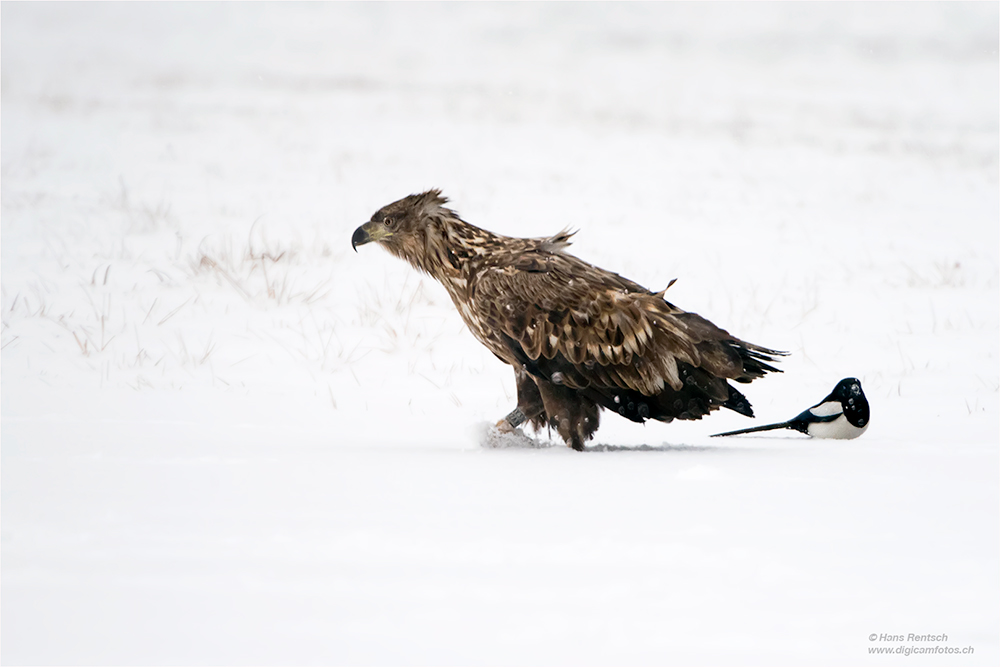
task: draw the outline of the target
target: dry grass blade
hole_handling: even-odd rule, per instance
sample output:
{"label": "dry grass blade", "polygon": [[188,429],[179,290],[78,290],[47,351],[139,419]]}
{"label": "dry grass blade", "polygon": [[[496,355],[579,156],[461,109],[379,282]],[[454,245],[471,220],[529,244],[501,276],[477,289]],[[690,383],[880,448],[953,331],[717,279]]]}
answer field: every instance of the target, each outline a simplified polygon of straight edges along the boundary
{"label": "dry grass blade", "polygon": [[158,325],[162,325],[176,314],[195,297],[189,297],[186,301],[169,313],[162,319],[158,323]]}

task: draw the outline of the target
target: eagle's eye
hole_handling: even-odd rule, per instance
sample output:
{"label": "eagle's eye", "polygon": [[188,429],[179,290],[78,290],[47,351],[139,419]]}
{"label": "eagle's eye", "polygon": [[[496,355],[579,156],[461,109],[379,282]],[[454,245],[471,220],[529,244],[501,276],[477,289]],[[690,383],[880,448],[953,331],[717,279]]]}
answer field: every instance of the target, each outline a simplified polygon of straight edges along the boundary
{"label": "eagle's eye", "polygon": [[388,217],[384,218],[383,223],[386,227],[391,226],[392,222],[392,218],[391,217]]}

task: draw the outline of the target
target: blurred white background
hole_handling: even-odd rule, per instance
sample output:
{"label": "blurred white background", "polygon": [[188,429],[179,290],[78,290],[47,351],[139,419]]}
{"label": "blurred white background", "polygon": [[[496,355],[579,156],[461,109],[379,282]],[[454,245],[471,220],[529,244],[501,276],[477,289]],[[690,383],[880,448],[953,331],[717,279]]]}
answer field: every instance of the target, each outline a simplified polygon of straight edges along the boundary
{"label": "blurred white background", "polygon": [[[2,659],[5,664],[720,664],[995,664],[998,654],[998,223],[998,6],[994,3],[114,3],[3,3],[2,8]],[[792,352],[781,375],[746,388],[760,420],[786,419],[825,395],[842,376],[860,376],[873,406],[873,426],[858,442],[829,444],[782,437],[718,442],[708,434],[749,424],[734,413],[695,423],[638,426],[607,416],[596,443],[659,450],[578,455],[561,449],[483,450],[477,428],[513,407],[513,376],[466,332],[443,290],[375,247],[349,251],[351,231],[390,200],[432,187],[440,187],[467,221],[500,233],[538,237],[572,225],[577,255],[659,290],[675,277],[670,299],[750,341]],[[956,659],[870,655],[870,632],[947,632],[951,645],[976,649]]]}

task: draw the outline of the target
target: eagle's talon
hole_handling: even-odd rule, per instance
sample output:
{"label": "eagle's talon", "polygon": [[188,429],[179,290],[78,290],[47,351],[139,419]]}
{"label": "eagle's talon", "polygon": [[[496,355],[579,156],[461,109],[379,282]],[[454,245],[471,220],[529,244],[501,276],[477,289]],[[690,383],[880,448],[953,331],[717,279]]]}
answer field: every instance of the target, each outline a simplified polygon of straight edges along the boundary
{"label": "eagle's talon", "polygon": [[517,428],[512,426],[506,419],[502,419],[495,423],[495,428],[501,433],[513,433],[517,432]]}

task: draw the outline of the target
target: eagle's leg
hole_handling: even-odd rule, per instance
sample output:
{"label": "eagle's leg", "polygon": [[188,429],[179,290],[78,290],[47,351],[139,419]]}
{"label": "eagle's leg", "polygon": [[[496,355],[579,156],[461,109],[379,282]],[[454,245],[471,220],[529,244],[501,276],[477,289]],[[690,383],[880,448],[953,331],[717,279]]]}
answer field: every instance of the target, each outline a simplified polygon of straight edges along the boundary
{"label": "eagle's leg", "polygon": [[522,368],[516,368],[515,374],[518,396],[518,406],[496,425],[503,430],[512,431],[525,422],[529,422],[538,430],[547,424],[547,417],[540,393],[534,379]]}
{"label": "eagle's leg", "polygon": [[584,442],[592,438],[599,425],[599,406],[583,396],[576,390],[536,378],[535,382],[551,426],[555,428],[564,441],[575,450],[580,451],[584,450]]}
{"label": "eagle's leg", "polygon": [[535,379],[523,368],[515,370],[518,396],[518,409],[522,413],[524,420],[530,422],[537,430],[543,427],[549,422],[544,402]]}

